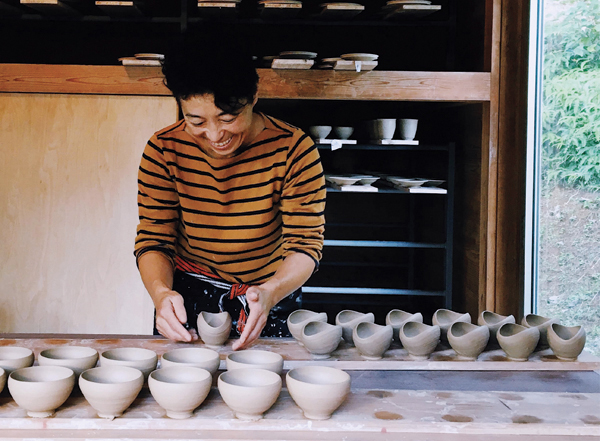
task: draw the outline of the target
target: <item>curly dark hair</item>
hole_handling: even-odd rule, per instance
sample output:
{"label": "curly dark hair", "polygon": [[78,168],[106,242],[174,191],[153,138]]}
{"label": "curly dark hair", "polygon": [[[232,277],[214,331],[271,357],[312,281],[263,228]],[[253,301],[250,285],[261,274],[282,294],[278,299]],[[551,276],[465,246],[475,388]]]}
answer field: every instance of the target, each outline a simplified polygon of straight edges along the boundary
{"label": "curly dark hair", "polygon": [[215,105],[222,110],[229,113],[234,112],[252,102],[257,93],[258,83],[258,77],[252,57],[241,45],[223,38],[208,39],[197,36],[182,39],[167,52],[162,67],[162,71],[165,77],[164,82],[178,101],[197,95],[210,94],[214,96]]}

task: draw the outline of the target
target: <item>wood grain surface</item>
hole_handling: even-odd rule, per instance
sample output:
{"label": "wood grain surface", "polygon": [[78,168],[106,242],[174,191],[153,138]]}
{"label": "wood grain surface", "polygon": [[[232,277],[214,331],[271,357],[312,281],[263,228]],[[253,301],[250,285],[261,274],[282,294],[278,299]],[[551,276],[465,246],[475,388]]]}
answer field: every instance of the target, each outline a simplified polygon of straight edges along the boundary
{"label": "wood grain surface", "polygon": [[152,333],[152,306],[139,277],[133,255],[133,244],[137,222],[137,170],[144,145],[154,132],[175,121],[177,116],[176,102],[171,98],[107,96],[21,94],[0,94],[0,144],[2,148],[2,172],[0,176],[0,302],[0,332]]}

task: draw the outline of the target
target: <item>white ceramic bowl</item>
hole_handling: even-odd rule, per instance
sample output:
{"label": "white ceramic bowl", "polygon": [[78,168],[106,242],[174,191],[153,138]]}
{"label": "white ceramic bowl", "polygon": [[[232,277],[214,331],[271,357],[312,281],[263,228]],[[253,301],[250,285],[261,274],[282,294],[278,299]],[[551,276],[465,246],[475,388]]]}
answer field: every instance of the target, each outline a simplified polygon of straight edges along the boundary
{"label": "white ceramic bowl", "polygon": [[183,419],[191,417],[195,409],[200,406],[206,398],[210,391],[212,383],[212,376],[210,372],[204,369],[186,366],[174,366],[153,371],[148,378],[148,386],[153,397],[160,406],[165,409],[168,417],[175,419]]}
{"label": "white ceramic bowl", "polygon": [[220,358],[218,352],[207,348],[199,348],[194,347],[190,348],[180,348],[165,352],[161,358],[161,368],[180,366],[184,366],[195,367],[205,369],[212,374],[216,373],[220,365]]}
{"label": "white ceramic bowl", "polygon": [[10,375],[8,381],[8,388],[12,397],[19,406],[26,410],[28,415],[32,417],[48,417],[53,415],[56,409],[62,405],[68,398],[72,391],[75,383],[75,377],[73,371],[68,368],[60,366],[34,366],[15,370]]}
{"label": "white ceramic bowl", "polygon": [[273,352],[262,350],[245,350],[233,352],[227,356],[226,363],[227,370],[244,369],[265,369],[276,373],[281,374],[283,370],[283,357],[279,354]]}
{"label": "white ceramic bowl", "polygon": [[231,333],[232,321],[230,314],[225,311],[217,313],[211,313],[203,310],[198,316],[197,321],[198,332],[201,339],[207,346],[216,347],[223,345],[228,339]]}
{"label": "white ceramic bowl", "polygon": [[130,347],[128,348],[116,348],[105,351],[100,354],[100,366],[124,366],[136,368],[141,371],[146,379],[152,371],[156,369],[158,358],[156,353],[152,350],[141,348]]}
{"label": "white ceramic bowl", "polygon": [[344,401],[350,392],[350,384],[351,380],[349,374],[341,370],[332,367],[318,366],[304,366],[292,369],[286,374],[286,384],[290,395],[295,402],[303,411],[306,418],[320,420],[328,419],[331,415]]}
{"label": "white ceramic bowl", "polygon": [[263,415],[276,401],[280,393],[282,386],[282,381],[280,375],[268,370],[260,369],[236,369],[238,370],[227,371],[221,374],[218,379],[218,389],[224,401],[233,412],[236,418],[243,420],[255,421],[261,419]]}
{"label": "white ceramic bowl", "polygon": [[9,346],[0,347],[0,368],[4,369],[8,377],[13,370],[32,366],[34,361],[34,355],[32,350],[23,347]]}
{"label": "white ceramic bowl", "polygon": [[332,129],[332,126],[316,125],[318,126],[310,126],[309,129],[309,134],[315,139],[323,139],[327,137],[330,133]]}
{"label": "white ceramic bowl", "polygon": [[313,359],[324,359],[329,358],[331,353],[336,350],[340,343],[342,338],[342,327],[338,325],[333,325],[326,322],[314,321],[306,324],[303,329],[301,338],[305,347],[311,354]]}
{"label": "white ceramic bowl", "polygon": [[319,313],[313,311],[302,309],[298,309],[289,314],[287,321],[287,325],[290,332],[300,345],[304,345],[301,340],[303,327],[310,321],[320,321],[327,322],[327,314],[323,312]]}
{"label": "white ceramic bowl", "polygon": [[0,368],[0,393],[3,390],[6,383],[6,379],[7,377],[6,373],[4,369]]}
{"label": "white ceramic bowl", "polygon": [[125,410],[132,404],[141,390],[144,382],[143,373],[138,369],[126,366],[114,365],[93,368],[83,372],[79,378],[79,385],[82,392],[87,401],[97,412],[99,417],[111,419],[122,415]]}
{"label": "white ceramic bowl", "polygon": [[332,130],[334,139],[340,139],[345,140],[349,138],[352,134],[354,132],[354,128],[353,127],[345,126],[335,126]]}
{"label": "white ceramic bowl", "polygon": [[77,378],[82,372],[95,366],[98,359],[98,352],[94,349],[89,347],[73,346],[64,346],[40,351],[38,358],[38,362],[40,366],[63,366],[72,369]]}

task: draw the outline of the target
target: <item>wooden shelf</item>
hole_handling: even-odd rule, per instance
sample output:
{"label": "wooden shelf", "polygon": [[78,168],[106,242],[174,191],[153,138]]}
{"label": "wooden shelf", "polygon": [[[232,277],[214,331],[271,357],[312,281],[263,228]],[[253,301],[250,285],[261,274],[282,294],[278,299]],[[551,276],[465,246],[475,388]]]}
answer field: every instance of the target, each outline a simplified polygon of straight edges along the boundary
{"label": "wooden shelf", "polygon": [[[264,99],[348,100],[476,102],[487,102],[490,98],[490,74],[475,72],[435,72],[373,71],[364,73],[321,71],[275,71],[271,69],[258,69],[260,78],[259,87],[259,96]],[[169,96],[171,92],[164,86],[160,67],[134,67],[112,66],[8,64],[0,64],[0,92],[55,93],[133,95]]]}

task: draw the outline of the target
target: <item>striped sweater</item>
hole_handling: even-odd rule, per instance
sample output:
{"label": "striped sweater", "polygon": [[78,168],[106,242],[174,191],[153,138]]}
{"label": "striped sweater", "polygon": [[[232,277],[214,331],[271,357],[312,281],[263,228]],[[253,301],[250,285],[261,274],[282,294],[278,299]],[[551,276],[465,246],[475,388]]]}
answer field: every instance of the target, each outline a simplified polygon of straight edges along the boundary
{"label": "striped sweater", "polygon": [[284,258],[292,252],[302,252],[314,259],[316,268],[321,257],[323,243],[325,196],[325,181],[318,151],[311,139],[298,128],[263,114],[265,128],[249,146],[242,146],[232,158],[213,158],[205,154],[185,131],[185,122],[182,120],[154,134],[144,150],[138,174],[138,192],[139,222],[134,252],[137,259],[144,253],[151,250],[163,252],[173,263],[175,255],[191,260],[220,278],[232,283],[260,284],[273,276]]}

